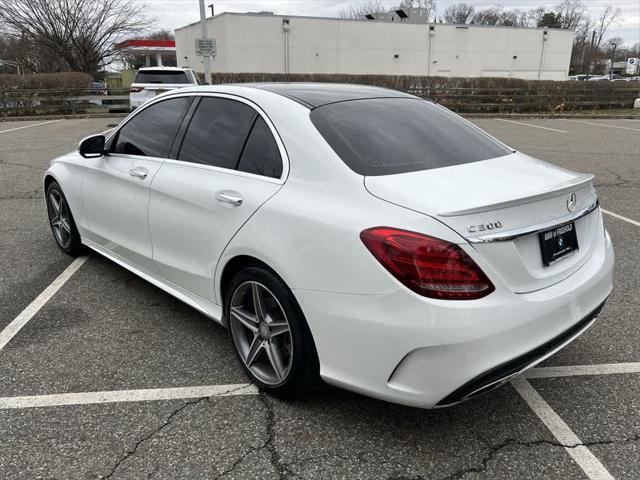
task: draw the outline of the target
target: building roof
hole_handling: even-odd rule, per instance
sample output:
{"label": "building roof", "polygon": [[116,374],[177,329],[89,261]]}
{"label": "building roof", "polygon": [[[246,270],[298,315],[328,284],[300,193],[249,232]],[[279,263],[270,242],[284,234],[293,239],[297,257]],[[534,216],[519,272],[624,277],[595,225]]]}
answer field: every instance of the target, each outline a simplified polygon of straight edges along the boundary
{"label": "building roof", "polygon": [[163,40],[141,39],[137,39],[133,40],[126,40],[115,45],[115,49],[122,50],[145,52],[163,52],[168,51],[175,52],[176,49],[175,40]]}
{"label": "building roof", "polygon": [[387,98],[391,97],[404,98],[416,98],[411,95],[406,93],[384,88],[371,86],[351,84],[321,83],[255,83],[251,84],[242,84],[245,86],[264,90],[281,95],[297,102],[311,109],[319,107],[324,105],[343,101],[364,99],[371,98]]}
{"label": "building roof", "polygon": [[[385,19],[372,20],[368,20],[364,18],[352,18],[330,17],[315,16],[295,15],[287,15],[275,14],[271,12],[223,12],[211,17],[206,18],[206,22],[225,16],[238,16],[249,17],[272,18],[303,19],[310,19],[345,22],[360,22],[372,24],[378,24],[382,23],[396,25],[432,25],[445,27],[462,28],[490,28],[505,29],[528,30],[549,30],[565,32],[573,34],[574,32],[566,29],[549,27],[523,27],[500,25],[462,24],[438,23],[436,22],[420,23],[409,21],[389,21]],[[196,21],[181,27],[176,28],[175,31],[199,25],[201,21]]]}

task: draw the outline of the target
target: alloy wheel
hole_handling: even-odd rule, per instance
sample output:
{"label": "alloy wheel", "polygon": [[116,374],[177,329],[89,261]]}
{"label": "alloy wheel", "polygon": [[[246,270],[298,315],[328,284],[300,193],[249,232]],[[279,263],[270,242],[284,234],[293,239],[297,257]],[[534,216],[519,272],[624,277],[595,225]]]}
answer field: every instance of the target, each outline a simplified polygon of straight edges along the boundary
{"label": "alloy wheel", "polygon": [[64,198],[58,190],[51,190],[49,194],[48,208],[50,223],[57,242],[63,249],[69,247],[71,240],[71,220],[68,206]]}
{"label": "alloy wheel", "polygon": [[246,366],[255,377],[266,385],[273,386],[283,383],[286,379],[290,371],[293,359],[293,349],[290,325],[286,315],[280,303],[270,290],[259,282],[248,281],[238,286],[232,296],[230,308],[230,326],[234,342],[242,360]]}

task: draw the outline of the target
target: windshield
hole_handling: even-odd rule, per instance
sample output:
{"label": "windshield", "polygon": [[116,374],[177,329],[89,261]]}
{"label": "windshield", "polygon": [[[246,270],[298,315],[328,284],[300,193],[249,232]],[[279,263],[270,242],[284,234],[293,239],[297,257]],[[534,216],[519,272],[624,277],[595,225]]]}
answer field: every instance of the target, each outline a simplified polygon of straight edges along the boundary
{"label": "windshield", "polygon": [[179,71],[150,71],[146,70],[138,72],[134,83],[146,83],[169,84],[184,84],[189,83],[186,73]]}
{"label": "windshield", "polygon": [[364,176],[395,174],[458,165],[503,156],[513,152],[509,149],[454,113],[431,102],[416,98],[379,98],[347,101],[330,104],[312,110],[310,117],[314,125],[333,149],[352,170]]}

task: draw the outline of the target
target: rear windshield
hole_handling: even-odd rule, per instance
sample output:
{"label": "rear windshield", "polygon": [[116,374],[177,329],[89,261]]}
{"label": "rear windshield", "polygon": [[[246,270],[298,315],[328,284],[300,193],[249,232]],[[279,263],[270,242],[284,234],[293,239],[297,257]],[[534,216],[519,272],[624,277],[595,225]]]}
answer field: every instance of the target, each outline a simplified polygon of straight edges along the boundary
{"label": "rear windshield", "polygon": [[134,82],[135,83],[146,83],[169,84],[183,84],[190,83],[185,72],[175,71],[139,71]]}
{"label": "rear windshield", "polygon": [[379,98],[348,101],[330,104],[312,110],[310,117],[314,125],[333,149],[352,170],[359,174],[369,176],[395,174],[464,164],[506,155],[513,152],[448,110],[428,101],[408,98]]}

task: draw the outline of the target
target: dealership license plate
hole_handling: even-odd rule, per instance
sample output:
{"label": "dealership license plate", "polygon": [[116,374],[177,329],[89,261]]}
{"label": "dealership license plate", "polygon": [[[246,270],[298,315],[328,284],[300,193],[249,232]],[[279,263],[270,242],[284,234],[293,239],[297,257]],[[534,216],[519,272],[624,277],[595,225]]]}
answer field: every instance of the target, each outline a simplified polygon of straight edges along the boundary
{"label": "dealership license plate", "polygon": [[572,222],[541,233],[539,234],[542,256],[542,260],[545,266],[549,266],[570,255],[579,249],[576,231],[574,222]]}

